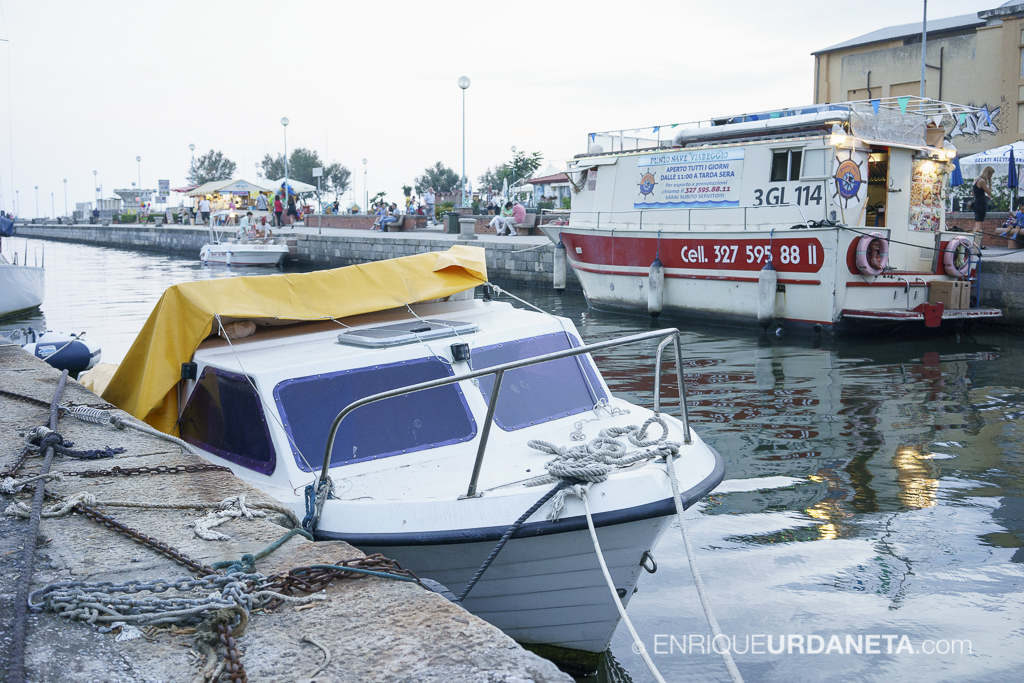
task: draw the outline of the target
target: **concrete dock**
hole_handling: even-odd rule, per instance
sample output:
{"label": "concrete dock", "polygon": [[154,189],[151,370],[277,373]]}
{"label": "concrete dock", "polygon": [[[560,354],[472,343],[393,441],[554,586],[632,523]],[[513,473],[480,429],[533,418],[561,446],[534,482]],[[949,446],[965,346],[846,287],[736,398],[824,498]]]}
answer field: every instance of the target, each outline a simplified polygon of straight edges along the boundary
{"label": "concrete dock", "polygon": [[[253,610],[236,643],[249,681],[460,681],[473,682],[572,681],[551,663],[521,648],[497,629],[416,583],[370,577],[334,580],[312,603]],[[133,430],[83,422],[66,415],[59,420],[58,432],[78,449],[126,448],[125,453],[95,461],[55,456],[51,470],[64,476],[46,484],[47,491],[67,498],[84,492],[95,495],[95,507],[119,522],[172,546],[204,565],[241,558],[244,553],[256,553],[284,535],[292,525],[285,515],[271,511],[255,519],[233,518],[215,528],[229,540],[201,540],[192,527],[207,516],[208,510],[116,507],[108,503],[216,503],[241,494],[249,506],[274,502],[227,471],[210,471],[85,478],[66,474],[72,472],[206,463],[175,444]],[[28,613],[24,680],[43,682],[120,682],[201,681],[217,664],[217,654],[207,654],[193,629],[168,625],[143,627],[138,638],[126,639],[132,629],[106,629],[43,611]],[[66,581],[114,582],[172,580],[198,577],[172,559],[78,513],[41,519],[31,590]],[[24,434],[46,422],[60,373],[11,344],[0,346],[0,472],[12,469],[24,447]],[[5,514],[0,517],[0,652],[5,674],[11,654],[16,581],[27,570],[22,564],[28,520]],[[361,553],[343,542],[310,542],[297,535],[256,564],[256,571],[269,576],[299,567],[363,557]],[[103,400],[69,379],[60,404],[103,407]],[[43,457],[30,455],[15,476],[21,479],[39,473]],[[31,503],[31,484],[22,493],[0,495],[4,509],[18,501]],[[318,672],[330,653],[330,665]],[[174,589],[158,596],[172,597]]]}

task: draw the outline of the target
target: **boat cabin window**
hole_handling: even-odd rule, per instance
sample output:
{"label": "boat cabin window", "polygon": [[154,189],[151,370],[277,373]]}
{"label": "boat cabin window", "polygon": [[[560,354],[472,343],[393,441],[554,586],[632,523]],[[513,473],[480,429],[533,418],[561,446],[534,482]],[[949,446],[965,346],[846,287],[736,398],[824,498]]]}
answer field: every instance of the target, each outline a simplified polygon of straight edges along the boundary
{"label": "boat cabin window", "polygon": [[[331,457],[331,466],[344,465],[472,440],[476,433],[476,426],[460,388],[454,384],[383,400],[360,407],[348,414],[340,424]],[[411,360],[285,380],[275,387],[274,394],[285,428],[293,442],[292,447],[299,467],[307,471],[321,466],[330,428],[335,417],[350,403],[374,394],[452,375],[450,367],[435,358]]]}
{"label": "boat cabin window", "polygon": [[831,169],[829,163],[832,157],[831,149],[806,149],[803,154],[803,167],[801,175],[801,179],[820,179],[828,177]]}
{"label": "boat cabin window", "polygon": [[773,152],[770,179],[771,182],[795,181],[799,179],[802,150],[779,150]]}
{"label": "boat cabin window", "polygon": [[265,474],[270,474],[275,470],[276,457],[259,397],[246,376],[207,366],[204,370],[188,400],[180,420],[181,439],[230,461]]}
{"label": "boat cabin window", "polygon": [[[503,379],[494,416],[496,424],[505,431],[512,431],[567,416],[591,410],[598,401],[607,397],[594,369],[586,355],[550,361],[505,372]],[[564,332],[560,332],[473,349],[470,361],[473,371],[580,346],[577,341]],[[485,401],[489,401],[494,382],[494,375],[480,378],[479,387]]]}

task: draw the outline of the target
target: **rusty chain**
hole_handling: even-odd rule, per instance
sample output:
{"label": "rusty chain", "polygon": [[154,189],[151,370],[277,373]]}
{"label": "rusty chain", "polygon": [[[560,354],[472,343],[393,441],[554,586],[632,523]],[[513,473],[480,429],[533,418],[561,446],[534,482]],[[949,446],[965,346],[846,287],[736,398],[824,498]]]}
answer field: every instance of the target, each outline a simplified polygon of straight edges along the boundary
{"label": "rusty chain", "polygon": [[225,663],[222,675],[218,678],[224,680],[225,674],[228,681],[237,681],[241,683],[248,683],[247,675],[233,636],[233,629],[230,623],[220,622],[217,627],[222,648],[220,654]]}
{"label": "rusty chain", "polygon": [[[409,578],[419,583],[419,577],[413,572],[404,568],[397,562],[379,553],[369,556],[336,562],[337,568],[317,568],[306,566],[296,567],[284,574],[273,574],[260,584],[260,590],[268,590],[290,596],[300,593],[311,594],[322,589],[335,580],[365,578],[365,574],[346,571],[340,567],[349,567],[368,570]],[[275,601],[268,604],[267,609],[272,610],[280,605],[282,601]]]}
{"label": "rusty chain", "polygon": [[31,448],[26,447],[22,451],[15,463],[11,468],[1,473],[0,474],[0,480],[9,477],[14,477],[22,467],[28,456],[32,452]]}
{"label": "rusty chain", "polygon": [[208,565],[204,565],[176,548],[123,524],[91,507],[80,503],[74,508],[90,519],[110,529],[121,532],[137,543],[151,548],[191,570],[201,576],[217,574],[218,572]]}
{"label": "rusty chain", "polygon": [[128,468],[116,466],[108,470],[94,470],[66,472],[61,473],[66,476],[75,476],[85,478],[93,478],[107,476],[123,476],[191,473],[210,471],[218,471],[231,472],[230,467],[210,464],[202,464],[198,465],[162,465],[151,467],[143,466]]}

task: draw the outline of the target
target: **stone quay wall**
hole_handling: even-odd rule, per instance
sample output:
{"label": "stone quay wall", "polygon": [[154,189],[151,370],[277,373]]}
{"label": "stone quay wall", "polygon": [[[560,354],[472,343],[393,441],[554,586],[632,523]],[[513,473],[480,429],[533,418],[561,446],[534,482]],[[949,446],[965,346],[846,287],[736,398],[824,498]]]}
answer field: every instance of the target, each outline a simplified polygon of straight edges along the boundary
{"label": "stone quay wall", "polygon": [[[554,245],[548,243],[537,244],[537,239],[527,242],[514,238],[474,241],[460,241],[457,235],[404,233],[370,233],[365,235],[337,234],[306,234],[314,228],[307,228],[306,232],[286,233],[296,259],[300,264],[320,268],[338,267],[433,251],[444,251],[456,243],[484,247],[489,277],[494,283],[544,288],[552,286]],[[18,224],[15,235],[109,247],[171,253],[197,258],[201,247],[209,241],[209,231],[201,227],[118,225],[26,225]],[[581,289],[573,269],[567,268],[567,288],[577,290]]]}

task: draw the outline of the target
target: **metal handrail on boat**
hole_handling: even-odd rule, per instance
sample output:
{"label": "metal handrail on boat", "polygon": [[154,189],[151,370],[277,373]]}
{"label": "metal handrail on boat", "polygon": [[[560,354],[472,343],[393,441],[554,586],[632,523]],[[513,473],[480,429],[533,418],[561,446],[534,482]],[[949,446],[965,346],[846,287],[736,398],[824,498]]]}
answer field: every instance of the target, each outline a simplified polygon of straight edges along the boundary
{"label": "metal handrail on boat", "polygon": [[578,347],[499,365],[463,374],[432,380],[371,395],[348,404],[335,418],[330,429],[319,480],[322,484],[327,481],[331,458],[337,433],[343,419],[357,408],[382,400],[490,375],[496,375],[466,497],[476,497],[477,484],[483,461],[490,430],[504,373],[507,371],[551,361],[656,338],[664,338],[659,344],[656,355],[654,398],[654,413],[660,414],[661,363],[664,350],[671,342],[674,346],[680,410],[686,444],[691,442],[678,328],[668,328]]}

